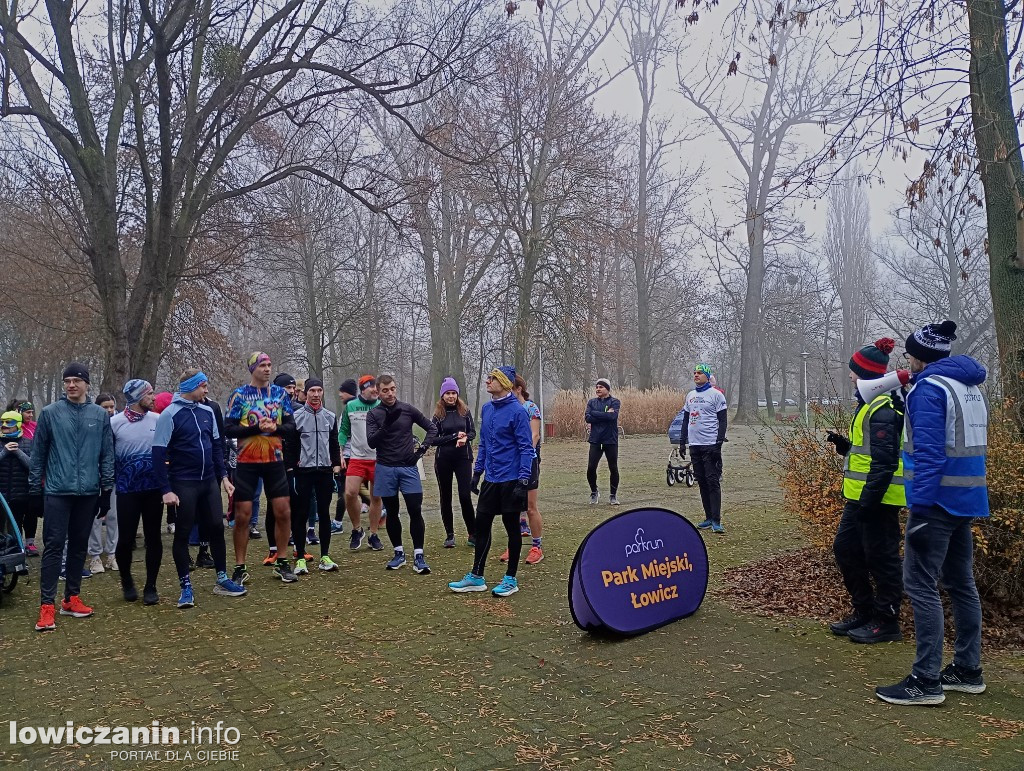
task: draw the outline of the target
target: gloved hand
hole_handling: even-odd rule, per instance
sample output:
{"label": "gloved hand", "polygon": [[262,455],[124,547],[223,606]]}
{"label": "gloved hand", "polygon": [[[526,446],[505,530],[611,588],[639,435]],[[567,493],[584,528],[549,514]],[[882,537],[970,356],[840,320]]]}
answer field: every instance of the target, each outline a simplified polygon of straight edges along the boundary
{"label": "gloved hand", "polygon": [[414,460],[418,462],[427,452],[429,449],[429,445],[423,444],[419,444],[414,452]]}
{"label": "gloved hand", "polygon": [[384,424],[389,425],[393,424],[399,416],[399,410],[393,407],[389,409],[385,407],[385,417]]}
{"label": "gloved hand", "polygon": [[112,489],[101,490],[99,498],[99,505],[96,517],[98,519],[104,518],[110,510],[111,506],[111,499]]}
{"label": "gloved hand", "polygon": [[679,454],[681,458],[686,458],[686,447],[687,447],[685,443],[680,443],[678,446]]}
{"label": "gloved hand", "polygon": [[529,486],[529,479],[520,479],[514,488],[512,493],[514,500],[518,506],[518,510],[522,511],[526,510],[528,498]]}
{"label": "gloved hand", "polygon": [[473,494],[480,495],[479,484],[480,480],[483,472],[477,471],[473,473],[470,490]]}
{"label": "gloved hand", "polygon": [[833,444],[838,454],[845,456],[849,451],[851,447],[850,441],[845,437],[832,431],[828,431],[826,437],[826,441]]}

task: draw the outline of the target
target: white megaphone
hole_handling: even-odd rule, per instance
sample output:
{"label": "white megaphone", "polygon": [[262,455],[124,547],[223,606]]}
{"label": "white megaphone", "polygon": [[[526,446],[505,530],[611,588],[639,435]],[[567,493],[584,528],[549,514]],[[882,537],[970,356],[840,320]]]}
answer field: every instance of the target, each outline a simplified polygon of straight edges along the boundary
{"label": "white megaphone", "polygon": [[912,375],[909,370],[895,370],[879,378],[871,379],[858,379],[856,383],[857,390],[866,405],[880,395],[897,389],[908,384]]}

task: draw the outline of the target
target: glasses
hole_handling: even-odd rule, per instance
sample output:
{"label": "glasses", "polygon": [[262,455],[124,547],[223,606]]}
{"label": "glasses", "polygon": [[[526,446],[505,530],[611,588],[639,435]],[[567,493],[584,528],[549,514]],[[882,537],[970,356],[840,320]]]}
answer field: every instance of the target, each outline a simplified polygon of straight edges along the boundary
{"label": "glasses", "polygon": [[68,386],[77,385],[82,385],[85,381],[80,378],[74,377],[64,378],[62,382],[64,385]]}

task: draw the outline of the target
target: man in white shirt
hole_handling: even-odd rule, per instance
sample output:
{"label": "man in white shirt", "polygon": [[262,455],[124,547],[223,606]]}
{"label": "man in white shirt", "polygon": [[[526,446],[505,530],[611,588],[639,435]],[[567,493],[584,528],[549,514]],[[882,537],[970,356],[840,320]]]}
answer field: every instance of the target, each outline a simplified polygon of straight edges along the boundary
{"label": "man in white shirt", "polygon": [[688,393],[685,402],[682,435],[679,446],[680,454],[685,457],[687,444],[690,445],[693,470],[700,491],[705,517],[698,527],[702,529],[711,528],[714,533],[725,533],[721,520],[721,507],[722,445],[725,440],[728,406],[724,394],[711,385],[712,370],[709,364],[698,364],[694,373],[694,381],[696,388]]}

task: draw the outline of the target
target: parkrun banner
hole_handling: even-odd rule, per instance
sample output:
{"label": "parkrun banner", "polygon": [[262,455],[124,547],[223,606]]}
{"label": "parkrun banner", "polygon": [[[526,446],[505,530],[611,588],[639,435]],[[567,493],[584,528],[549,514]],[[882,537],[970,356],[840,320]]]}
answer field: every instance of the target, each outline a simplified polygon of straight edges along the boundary
{"label": "parkrun banner", "polygon": [[601,523],[585,537],[573,560],[569,583],[569,604],[574,621],[582,630],[627,635],[641,634],[690,615],[698,609],[706,593],[708,581],[708,560],[706,546],[698,530],[684,517],[670,510],[658,508],[643,508],[626,511]]}

